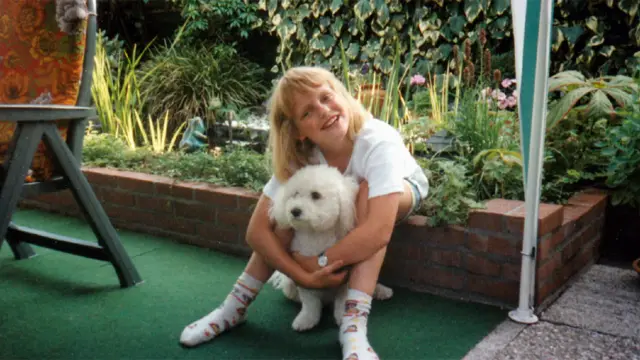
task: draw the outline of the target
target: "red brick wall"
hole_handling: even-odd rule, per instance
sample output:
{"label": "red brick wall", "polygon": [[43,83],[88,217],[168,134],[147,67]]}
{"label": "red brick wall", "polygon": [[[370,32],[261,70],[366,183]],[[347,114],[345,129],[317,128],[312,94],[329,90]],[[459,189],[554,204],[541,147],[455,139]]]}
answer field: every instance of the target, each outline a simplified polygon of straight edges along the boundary
{"label": "red brick wall", "polygon": [[[406,224],[397,227],[390,244],[380,280],[391,286],[400,286],[473,301],[510,306],[517,305],[519,288],[521,252],[524,221],[524,202],[496,199],[487,202],[487,208],[473,212],[465,226],[427,227],[423,217],[415,216]],[[179,182],[164,177],[117,170],[86,168],[84,172],[113,223],[117,227],[166,237],[182,242],[244,256],[251,252],[244,239],[244,233],[259,193],[237,188],[227,188],[208,184]],[[539,214],[539,247],[537,257],[537,305],[549,298],[579,270],[597,257],[597,250],[604,222],[606,195],[592,192],[575,196],[567,206],[541,204]],[[43,195],[35,199],[23,200],[20,206],[44,209],[73,216],[79,216],[78,208],[69,190],[57,193]]]}
{"label": "red brick wall", "polygon": [[564,214],[561,226],[541,237],[539,243],[537,261],[536,302],[541,303],[551,299],[553,294],[558,292],[575,274],[599,257],[598,251],[603,234],[607,198],[605,194],[593,191],[575,195],[564,208]]}

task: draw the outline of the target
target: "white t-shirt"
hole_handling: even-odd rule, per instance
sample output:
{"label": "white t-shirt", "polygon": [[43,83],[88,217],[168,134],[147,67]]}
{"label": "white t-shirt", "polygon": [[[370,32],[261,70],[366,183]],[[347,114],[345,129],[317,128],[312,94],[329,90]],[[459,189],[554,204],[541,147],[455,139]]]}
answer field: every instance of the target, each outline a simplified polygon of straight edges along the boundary
{"label": "white t-shirt", "polygon": [[[400,192],[404,192],[404,179],[414,175],[418,173],[426,179],[419,165],[406,147],[400,134],[394,127],[378,119],[371,118],[366,121],[355,139],[353,153],[344,174],[354,176],[358,181],[367,180],[369,188],[369,198]],[[270,198],[274,197],[278,188],[281,184],[273,175],[263,189],[263,193]],[[312,163],[327,164],[326,160],[320,151],[316,149]]]}

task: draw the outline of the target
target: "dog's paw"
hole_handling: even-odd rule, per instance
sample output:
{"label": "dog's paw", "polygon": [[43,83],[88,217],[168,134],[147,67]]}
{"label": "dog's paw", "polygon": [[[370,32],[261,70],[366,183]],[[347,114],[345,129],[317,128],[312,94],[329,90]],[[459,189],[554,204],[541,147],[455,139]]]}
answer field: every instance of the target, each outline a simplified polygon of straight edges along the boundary
{"label": "dog's paw", "polygon": [[294,320],[292,324],[292,328],[297,331],[306,331],[311,329],[319,323],[320,319],[320,315],[309,312],[300,312]]}
{"label": "dog's paw", "polygon": [[374,291],[373,298],[377,300],[386,300],[390,299],[393,295],[393,290],[390,288],[381,284],[377,284]]}

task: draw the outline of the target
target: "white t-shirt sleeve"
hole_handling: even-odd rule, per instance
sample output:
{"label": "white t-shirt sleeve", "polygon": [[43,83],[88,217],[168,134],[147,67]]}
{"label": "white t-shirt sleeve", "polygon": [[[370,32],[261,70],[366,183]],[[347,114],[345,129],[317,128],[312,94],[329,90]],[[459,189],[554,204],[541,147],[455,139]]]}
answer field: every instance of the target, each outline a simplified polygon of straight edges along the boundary
{"label": "white t-shirt sleeve", "polygon": [[368,183],[369,189],[369,194],[368,198],[372,198],[398,192],[404,192],[404,181],[401,162],[402,156],[402,151],[406,150],[401,145],[392,141],[383,140],[374,145],[368,152],[364,160],[364,176]]}
{"label": "white t-shirt sleeve", "polygon": [[269,198],[272,199],[274,198],[277,191],[281,184],[280,183],[275,176],[276,175],[272,175],[272,176],[268,182],[267,182],[263,188],[263,194]]}

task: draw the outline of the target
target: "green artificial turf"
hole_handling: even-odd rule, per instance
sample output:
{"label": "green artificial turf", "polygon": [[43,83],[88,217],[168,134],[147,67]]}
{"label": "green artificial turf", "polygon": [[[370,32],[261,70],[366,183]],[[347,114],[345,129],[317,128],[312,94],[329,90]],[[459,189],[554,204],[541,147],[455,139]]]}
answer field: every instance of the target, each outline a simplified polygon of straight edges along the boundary
{"label": "green artificial turf", "polygon": [[[267,284],[248,312],[248,321],[241,326],[200,347],[189,349],[179,346],[178,337],[185,325],[209,312],[220,304],[243,269],[245,260],[213,251],[176,243],[171,240],[119,230],[124,245],[144,279],[144,283],[130,289],[120,289],[115,272],[110,264],[37,247],[38,257],[16,262],[6,242],[0,249],[0,359],[339,359],[341,355],[331,312],[328,308],[319,327],[307,333],[298,333],[290,328],[299,306],[286,298]],[[374,302],[369,322],[369,339],[382,359],[460,359],[480,340],[505,318],[505,311],[489,306],[455,301],[431,295],[396,289],[394,297],[386,302]],[[16,223],[87,240],[96,240],[89,227],[84,221],[31,210],[21,210],[13,217]]]}

